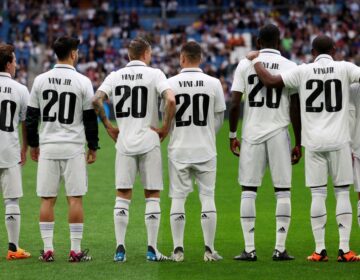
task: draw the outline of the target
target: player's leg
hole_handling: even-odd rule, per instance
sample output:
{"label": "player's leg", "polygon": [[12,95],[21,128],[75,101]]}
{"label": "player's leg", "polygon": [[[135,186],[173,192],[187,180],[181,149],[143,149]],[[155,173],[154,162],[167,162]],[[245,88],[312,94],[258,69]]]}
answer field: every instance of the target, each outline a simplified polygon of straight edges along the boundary
{"label": "player's leg", "polygon": [[61,172],[64,178],[66,194],[68,203],[68,219],[70,234],[71,247],[69,255],[69,262],[91,261],[92,257],[88,255],[88,250],[81,250],[81,245],[83,234],[84,215],[83,208],[82,198],[86,193],[88,188],[87,183],[87,176],[85,154],[80,154],[75,157],[70,159],[60,161]]}
{"label": "player's leg", "polygon": [[339,262],[360,261],[360,259],[354,252],[350,251],[349,242],[352,224],[352,209],[350,199],[350,189],[349,185],[353,183],[352,161],[350,148],[348,145],[340,150],[334,151],[329,153],[330,172],[333,179],[333,183],[335,187],[336,207],[336,217],[339,233],[339,249],[338,260]]}
{"label": "player's leg", "polygon": [[8,235],[8,245],[9,245],[7,257],[8,260],[17,259],[22,259],[30,257],[30,253],[27,252],[19,247],[19,238],[20,232],[21,216],[19,204],[19,198],[23,195],[22,191],[21,172],[20,165],[15,166],[10,168],[0,170],[0,184],[2,187],[5,209],[5,223]]}
{"label": "player's leg", "polygon": [[179,262],[184,260],[184,233],[186,218],[185,210],[185,206],[186,198],[189,192],[193,191],[192,184],[191,175],[190,171],[189,164],[185,164],[176,162],[169,159],[168,164],[169,171],[170,185],[169,195],[172,200],[170,214],[170,222],[172,234],[173,244],[173,251],[171,256],[171,260]]}
{"label": "player's leg", "polygon": [[240,255],[235,257],[234,259],[239,260],[255,261],[257,258],[255,248],[254,234],[255,234],[256,207],[255,203],[257,194],[257,189],[261,184],[266,166],[266,154],[265,143],[255,145],[242,141],[240,153],[239,176],[239,183],[243,186],[242,189],[240,211],[241,224],[245,243],[245,250]]}
{"label": "player's leg", "polygon": [[127,228],[129,220],[129,209],[131,202],[132,194],[132,190],[138,168],[137,157],[135,156],[128,156],[118,153],[116,154],[115,169],[115,183],[117,191],[116,198],[113,215],[114,217],[114,222],[116,242],[116,252],[114,257],[114,261],[118,262],[122,262],[126,261],[125,240]]}
{"label": "player's leg", "polygon": [[310,214],[311,216],[311,225],[316,247],[314,253],[306,259],[310,261],[327,261],[328,259],[325,244],[325,229],[327,218],[326,202],[327,194],[327,183],[328,171],[326,153],[316,152],[305,150],[305,164],[306,186],[310,188],[312,197]]}
{"label": "player's leg", "polygon": [[146,204],[145,211],[145,223],[147,231],[148,249],[147,256],[147,260],[154,261],[162,261],[168,259],[158,251],[157,246],[158,233],[159,229],[161,216],[160,201],[160,192],[163,188],[162,169],[162,165],[160,147],[158,146],[147,153],[140,156],[139,159],[139,169],[142,183],[144,187],[145,199]]}
{"label": "player's leg", "polygon": [[268,157],[268,161],[275,190],[276,204],[276,242],[272,260],[279,261],[294,260],[293,256],[288,255],[285,245],[291,219],[291,192],[290,194],[292,172],[291,167],[291,162],[290,141],[287,129],[285,129],[266,142],[266,148]]}
{"label": "player's leg", "polygon": [[360,225],[360,159],[356,156],[354,156],[353,159],[353,167],[354,185],[354,190],[357,194],[358,198],[357,209],[357,217],[359,227]]}
{"label": "player's leg", "polygon": [[39,223],[41,236],[43,241],[44,246],[39,258],[41,261],[50,262],[54,260],[54,248],[53,244],[54,226],[55,221],[54,218],[54,209],[60,181],[61,177],[60,168],[60,162],[56,160],[49,160],[40,158],[38,163],[37,178],[37,195],[41,197],[40,216],[40,221]]}

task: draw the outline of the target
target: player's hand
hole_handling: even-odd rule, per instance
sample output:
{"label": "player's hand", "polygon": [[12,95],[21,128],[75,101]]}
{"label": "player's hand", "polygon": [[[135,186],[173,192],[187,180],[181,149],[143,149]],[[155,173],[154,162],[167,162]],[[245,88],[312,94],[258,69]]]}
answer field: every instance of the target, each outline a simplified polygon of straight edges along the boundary
{"label": "player's hand", "polygon": [[27,157],[27,147],[23,147],[21,150],[21,154],[20,152],[21,158],[20,164],[21,166],[25,165]]}
{"label": "player's hand", "polygon": [[250,51],[246,56],[247,59],[251,61],[257,57],[259,56],[259,51]]}
{"label": "player's hand", "polygon": [[87,153],[87,155],[86,160],[88,164],[91,164],[95,162],[96,160],[96,150],[93,150],[89,149]]}
{"label": "player's hand", "polygon": [[38,162],[40,151],[39,147],[31,147],[30,150],[30,155],[32,160]]}
{"label": "player's hand", "polygon": [[151,127],[152,130],[156,132],[159,136],[161,142],[165,139],[169,132],[169,129],[168,128],[163,126],[164,127],[159,128]]}
{"label": "player's hand", "polygon": [[118,137],[119,131],[120,130],[116,127],[109,126],[107,129],[107,132],[110,137],[116,142]]}
{"label": "player's hand", "polygon": [[302,156],[302,151],[301,146],[297,145],[299,146],[295,146],[292,150],[291,157],[291,161],[292,165],[297,164],[300,160]]}
{"label": "player's hand", "polygon": [[238,157],[239,157],[240,153],[240,143],[238,139],[237,138],[234,138],[230,139],[230,149],[233,154]]}

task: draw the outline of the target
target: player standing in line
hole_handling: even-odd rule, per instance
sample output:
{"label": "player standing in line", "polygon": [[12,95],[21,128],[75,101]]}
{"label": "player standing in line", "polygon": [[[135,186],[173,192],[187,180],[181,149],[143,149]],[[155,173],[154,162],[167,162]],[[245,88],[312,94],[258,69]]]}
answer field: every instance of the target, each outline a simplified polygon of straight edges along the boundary
{"label": "player standing in line", "polygon": [[[1,144],[0,149],[0,184],[3,195],[5,207],[5,223],[8,235],[8,239],[9,245],[7,257],[8,260],[17,259],[22,259],[30,257],[29,253],[19,247],[20,224],[21,220],[19,202],[19,198],[23,196],[22,187],[21,170],[21,166],[25,164],[26,160],[27,144],[25,127],[24,123],[29,95],[27,88],[19,83],[12,79],[15,75],[16,67],[16,59],[13,46],[4,44],[0,44],[0,140]],[[22,146],[20,149],[18,130],[18,126],[21,121],[22,127]]]}
{"label": "player standing in line", "polygon": [[[162,261],[168,259],[157,250],[157,240],[161,214],[160,207],[160,192],[163,188],[160,142],[167,136],[175,111],[175,99],[163,71],[148,66],[151,60],[151,46],[147,41],[141,38],[136,38],[130,42],[128,49],[129,63],[123,68],[110,74],[96,92],[93,103],[96,112],[100,117],[109,135],[116,143],[117,152],[115,166],[117,196],[114,211],[114,221],[117,246],[114,261],[123,263],[126,259],[125,248],[125,238],[129,217],[129,208],[132,196],[132,190],[137,172],[140,174],[144,190],[146,204],[145,215],[148,242],[147,261]],[[113,101],[118,128],[114,128],[105,115],[103,101],[109,98]],[[159,126],[158,110],[158,97],[165,99],[165,111],[162,128],[155,128]]]}
{"label": "player standing in line", "polygon": [[[316,246],[315,252],[308,257],[309,261],[328,261],[325,243],[325,229],[327,217],[326,204],[328,172],[332,176],[333,184],[335,188],[336,206],[336,216],[339,232],[339,243],[338,262],[360,261],[359,257],[349,248],[349,241],[352,223],[352,209],[349,196],[349,185],[353,183],[352,162],[351,157],[349,123],[349,88],[351,83],[360,83],[360,68],[351,63],[343,61],[334,61],[335,48],[333,40],[327,36],[321,34],[312,41],[314,63],[304,64],[279,75],[273,75],[265,69],[259,59],[255,59],[252,63],[261,80],[266,86],[277,87],[296,88],[300,95],[302,126],[302,144],[305,148],[305,165],[306,185],[310,188],[312,196],[311,211],[311,224]],[[249,59],[253,58],[250,54]]]}
{"label": "player standing in line", "polygon": [[202,205],[201,216],[201,223],[203,232],[205,247],[204,261],[217,261],[223,258],[214,250],[214,243],[217,217],[214,197],[216,176],[216,133],[223,125],[224,112],[226,108],[223,91],[220,81],[203,73],[199,66],[201,62],[202,54],[201,46],[195,42],[188,42],[183,45],[180,52],[180,59],[181,73],[167,80],[175,93],[177,109],[174,123],[170,132],[170,141],[168,147],[170,186],[170,196],[172,200],[170,218],[174,248],[172,260],[179,262],[184,260],[184,243],[183,245],[185,222],[185,202],[188,194],[193,191],[192,179],[195,179],[199,189],[199,197]]}
{"label": "player standing in line", "polygon": [[357,211],[358,223],[360,227],[360,84],[354,84],[350,86],[350,104],[349,108],[350,114],[350,122],[351,144],[353,163],[354,189],[354,190],[358,195]]}
{"label": "player standing in line", "polygon": [[[236,156],[240,156],[239,167],[239,183],[242,187],[240,213],[245,245],[245,250],[238,256],[234,257],[235,260],[252,261],[257,261],[254,238],[256,213],[255,204],[258,188],[261,184],[267,164],[270,169],[277,202],[276,209],[276,243],[272,258],[276,261],[294,260],[293,256],[288,255],[285,244],[291,217],[291,198],[290,194],[292,172],[291,164],[295,164],[301,159],[301,147],[300,143],[301,127],[299,108],[299,98],[296,92],[281,88],[264,87],[256,74],[251,62],[244,58],[239,64],[236,70],[232,87],[232,103],[230,111],[230,149]],[[259,58],[272,73],[279,73],[293,68],[297,65],[281,56],[278,50],[280,39],[280,31],[275,25],[269,24],[260,29],[257,43],[261,50]],[[241,146],[236,134],[241,98],[245,93],[245,105],[242,132],[242,141]],[[292,121],[295,137],[295,146],[291,154],[289,136],[287,126]]]}
{"label": "player standing in line", "polygon": [[[65,36],[57,39],[53,44],[53,48],[58,60],[53,69],[36,77],[32,89],[26,119],[28,142],[31,148],[31,156],[34,161],[38,161],[37,186],[37,195],[41,197],[40,220],[40,231],[44,244],[44,248],[39,258],[41,261],[49,262],[54,260],[53,234],[54,230],[54,208],[57,197],[61,179],[64,179],[69,209],[68,218],[70,230],[71,248],[69,258],[70,262],[88,261],[92,258],[87,254],[88,250],[81,251],[81,243],[83,232],[83,214],[82,197],[87,191],[87,179],[86,162],[90,164],[95,162],[98,145],[98,131],[97,118],[91,102],[94,95],[93,88],[90,80],[76,71],[74,67],[78,59],[78,50],[79,40]],[[84,147],[85,137],[89,148],[86,156]],[[40,142],[38,132],[38,123],[40,117]]]}

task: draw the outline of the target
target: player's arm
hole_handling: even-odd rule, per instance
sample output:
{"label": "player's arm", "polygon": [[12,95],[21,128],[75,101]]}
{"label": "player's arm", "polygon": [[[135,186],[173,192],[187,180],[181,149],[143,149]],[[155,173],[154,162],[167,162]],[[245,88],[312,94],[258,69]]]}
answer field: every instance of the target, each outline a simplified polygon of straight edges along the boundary
{"label": "player's arm", "polygon": [[299,94],[292,94],[290,98],[290,117],[292,124],[294,134],[295,138],[295,146],[292,150],[292,154],[291,157],[292,164],[294,164],[298,163],[302,156],[301,143],[301,122],[300,109],[300,105]]}
{"label": "player's arm", "polygon": [[25,136],[26,134],[27,144],[31,147],[30,152],[30,153],[32,160],[37,161],[38,161],[39,153],[39,141],[38,126],[40,115],[40,109],[29,106],[27,108],[25,123],[26,131]]}
{"label": "player's arm", "polygon": [[103,102],[108,98],[105,92],[97,90],[93,99],[92,102],[96,115],[99,116],[107,132],[112,139],[116,142],[119,133],[119,129],[112,126],[112,125],[109,119],[107,118],[104,107]]}
{"label": "player's arm", "polygon": [[218,133],[218,132],[222,126],[224,121],[224,111],[222,112],[216,112],[214,116],[215,124],[215,132]]}
{"label": "player's arm", "polygon": [[87,163],[90,164],[94,163],[96,160],[96,150],[100,148],[98,144],[99,140],[98,135],[98,129],[97,116],[94,109],[83,110],[83,121],[85,130],[85,134],[88,145]]}
{"label": "player's arm", "polygon": [[21,124],[22,139],[21,156],[21,160],[20,164],[23,166],[26,162],[26,157],[28,145],[27,137],[27,133],[26,128],[25,121],[22,121]]}
{"label": "player's arm", "polygon": [[232,97],[229,114],[229,123],[230,131],[229,135],[230,141],[230,149],[233,154],[237,156],[239,156],[240,148],[240,143],[236,136],[238,121],[240,113],[240,105],[243,93],[241,92],[236,91],[232,91]]}
{"label": "player's arm", "polygon": [[158,133],[161,142],[165,139],[168,134],[175,114],[176,108],[176,104],[174,92],[170,89],[166,89],[161,95],[164,99],[165,101],[164,110],[162,123],[162,127],[160,128],[156,128],[152,127],[152,129]]}

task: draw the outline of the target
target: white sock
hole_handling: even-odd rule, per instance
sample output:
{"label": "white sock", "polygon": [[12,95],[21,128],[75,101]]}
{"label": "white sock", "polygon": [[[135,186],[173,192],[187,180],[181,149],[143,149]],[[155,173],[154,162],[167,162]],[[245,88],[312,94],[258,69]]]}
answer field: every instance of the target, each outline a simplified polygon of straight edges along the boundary
{"label": "white sock", "polygon": [[83,223],[70,223],[69,225],[70,231],[71,249],[73,251],[76,253],[80,253],[81,251],[81,242],[83,235]]}
{"label": "white sock", "polygon": [[172,201],[170,213],[170,220],[172,235],[173,241],[173,245],[174,249],[178,247],[180,247],[184,248],[184,232],[186,219],[185,212],[185,198],[173,198]]}
{"label": "white sock", "polygon": [[358,224],[360,227],[360,199],[357,203],[357,216]]}
{"label": "white sock", "polygon": [[205,246],[209,247],[212,253],[213,251],[214,253],[214,244],[216,228],[217,220],[217,216],[214,198],[213,196],[210,196],[199,194],[200,199],[202,207],[201,218],[201,223],[203,234]]}
{"label": "white sock", "polygon": [[131,201],[123,198],[117,197],[114,209],[114,218],[115,234],[117,246],[122,245],[125,247],[125,240],[126,232],[129,220],[129,208]]}
{"label": "white sock", "polygon": [[285,249],[285,245],[289,227],[291,218],[291,201],[290,197],[291,197],[290,191],[279,191],[275,193],[275,195],[277,199],[276,212],[276,243],[275,247],[278,251],[283,252]]}
{"label": "white sock", "polygon": [[256,209],[255,204],[257,193],[252,191],[243,191],[241,195],[240,215],[245,245],[245,251],[248,252],[255,250],[254,234],[255,230]]}
{"label": "white sock", "polygon": [[21,216],[20,213],[19,200],[17,199],[5,199],[4,204],[5,202],[5,223],[8,235],[8,242],[13,244],[18,248],[20,229]]}
{"label": "white sock", "polygon": [[325,229],[327,218],[326,203],[327,191],[327,187],[320,187],[316,188],[311,188],[312,197],[311,208],[311,224],[316,247],[315,251],[320,254],[322,250],[325,249]]}
{"label": "white sock", "polygon": [[145,219],[146,229],[147,227],[148,246],[150,246],[157,250],[157,240],[160,222],[161,215],[160,204],[160,198],[147,198],[146,200]]}
{"label": "white sock", "polygon": [[54,224],[54,222],[41,222],[39,223],[41,236],[43,240],[44,246],[44,251],[46,252],[50,250],[50,251],[54,251],[53,242]]}
{"label": "white sock", "polygon": [[352,223],[352,209],[349,194],[349,187],[335,187],[336,207],[336,219],[338,224],[339,234],[339,249],[342,249],[346,253],[350,251],[349,244],[350,235],[351,231]]}

